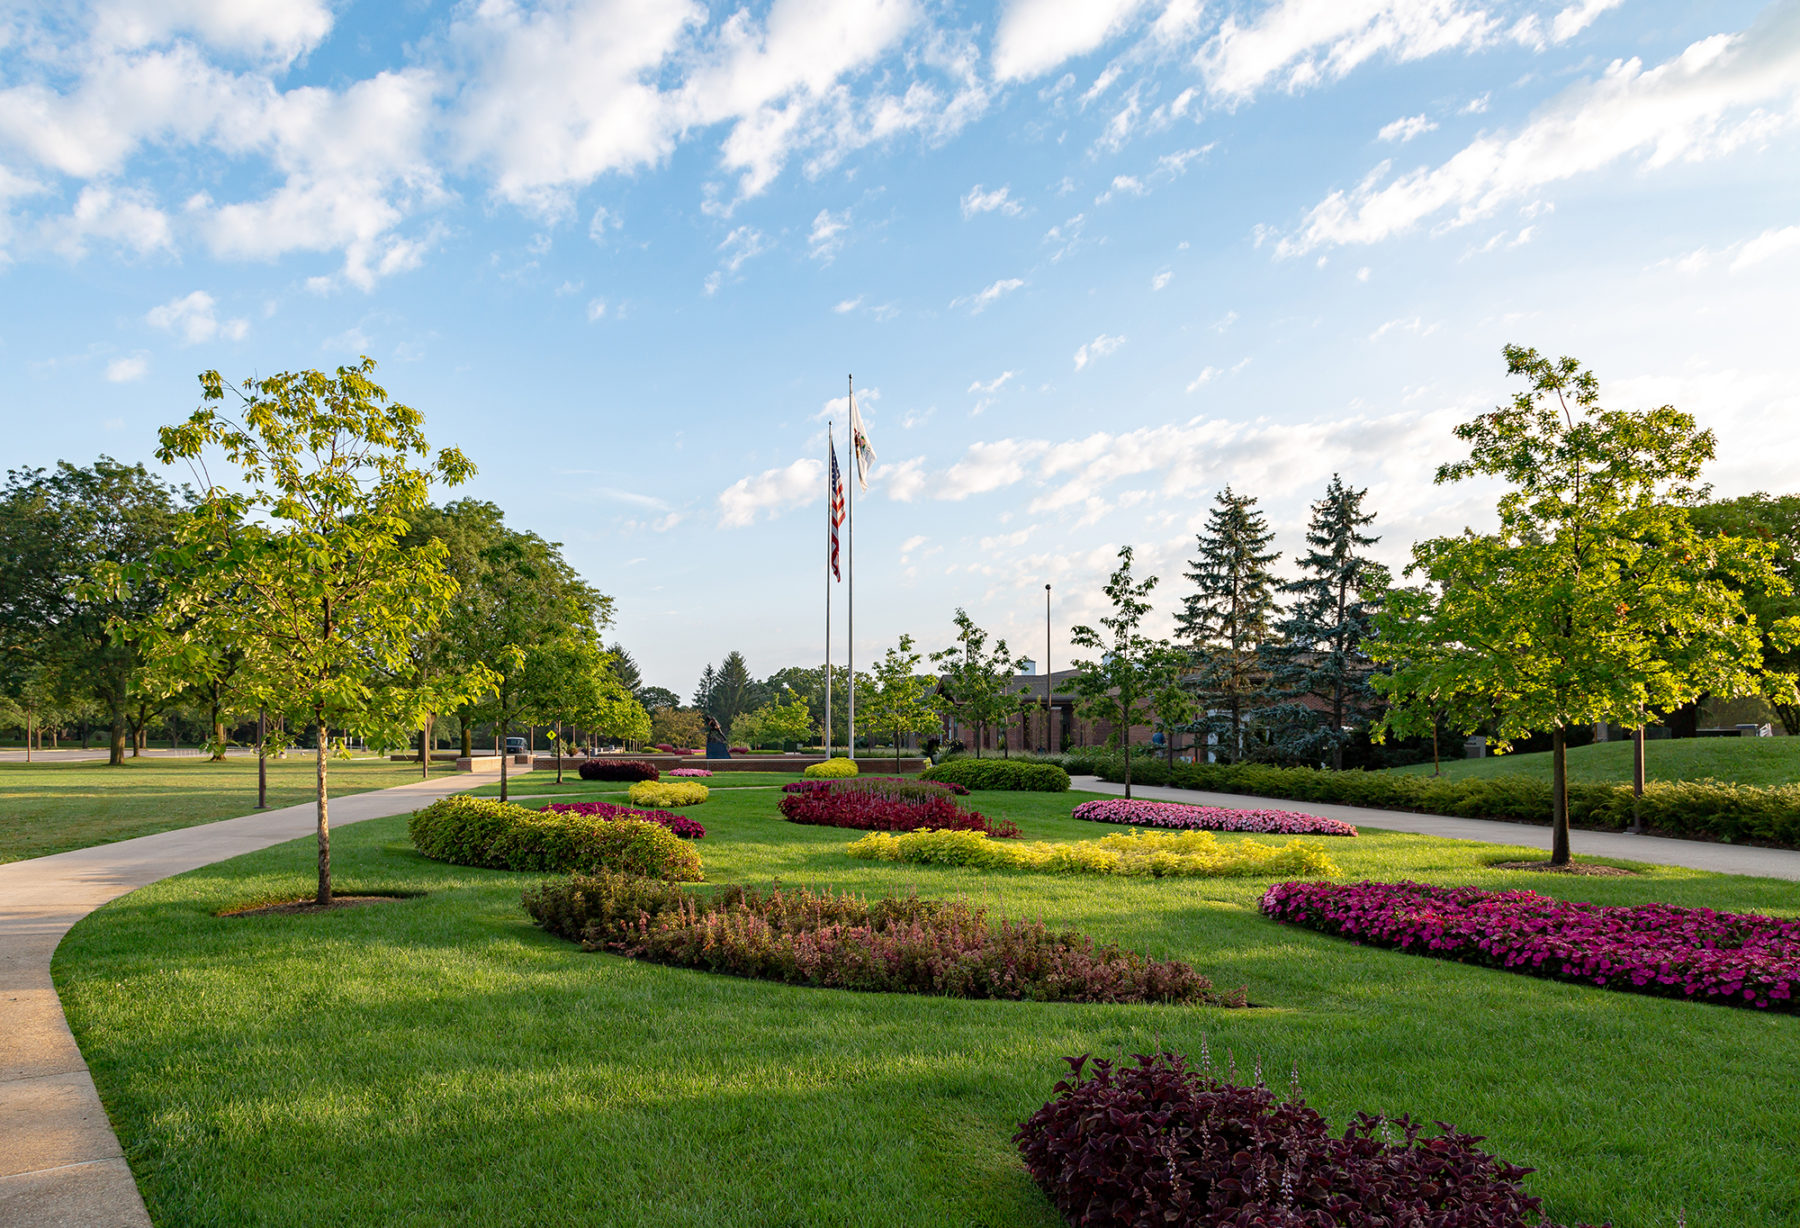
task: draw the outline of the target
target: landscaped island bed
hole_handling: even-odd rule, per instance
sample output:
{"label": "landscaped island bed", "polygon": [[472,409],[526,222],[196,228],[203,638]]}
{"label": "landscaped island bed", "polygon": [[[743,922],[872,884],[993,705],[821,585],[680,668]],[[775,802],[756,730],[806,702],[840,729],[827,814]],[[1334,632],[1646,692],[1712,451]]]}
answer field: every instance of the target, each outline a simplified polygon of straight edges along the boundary
{"label": "landscaped island bed", "polygon": [[[1508,1162],[1536,1169],[1523,1185],[1556,1221],[1671,1228],[1678,1208],[1692,1225],[1800,1224],[1792,1158],[1800,1105],[1776,1072],[1800,1065],[1800,1032],[1793,1017],[1603,990],[1390,951],[1273,922],[1256,910],[1270,880],[997,875],[977,868],[856,861],[842,851],[859,833],[782,821],[777,789],[717,790],[701,808],[706,883],[682,889],[704,898],[731,884],[957,900],[1191,966],[1223,991],[1246,986],[1251,1007],[987,1001],[790,986],[592,953],[531,923],[520,893],[557,877],[453,865],[419,856],[400,816],[339,828],[332,843],[343,893],[420,892],[415,898],[313,916],[215,917],[219,911],[306,894],[314,852],[308,840],[240,858],[134,892],[76,926],[57,954],[57,989],[159,1225],[571,1222],[638,1228],[759,1224],[1055,1228],[1063,1222],[1027,1173],[1011,1137],[1052,1094],[1066,1054],[1212,1053],[1250,1081],[1257,1061],[1278,1091],[1297,1062],[1309,1103],[1340,1131],[1359,1110],[1451,1122]],[[1777,916],[1800,915],[1800,885],[1650,867],[1634,878],[1530,880],[1549,896],[1610,904],[1664,903]],[[1531,852],[1366,829],[1327,846],[1347,877],[1513,888],[1519,879],[1484,862]],[[974,794],[985,816],[1018,824],[1024,842],[1093,840],[1099,832],[1068,813],[1092,794]]]}

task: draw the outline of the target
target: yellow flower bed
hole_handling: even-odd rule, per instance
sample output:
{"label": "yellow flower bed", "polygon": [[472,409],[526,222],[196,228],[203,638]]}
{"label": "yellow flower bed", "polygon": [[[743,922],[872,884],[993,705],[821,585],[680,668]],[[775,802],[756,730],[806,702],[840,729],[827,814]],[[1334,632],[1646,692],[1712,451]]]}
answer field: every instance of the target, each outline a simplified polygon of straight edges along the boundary
{"label": "yellow flower bed", "polygon": [[630,785],[627,791],[628,800],[633,806],[654,807],[678,807],[698,804],[706,801],[710,795],[707,786],[696,782],[684,781],[640,781]]}
{"label": "yellow flower bed", "polygon": [[1251,840],[1223,843],[1208,831],[1173,832],[1135,831],[1077,843],[1024,842],[992,839],[982,832],[923,829],[903,834],[875,832],[847,846],[849,854],[862,859],[995,868],[1015,868],[1047,873],[1089,873],[1160,877],[1215,877],[1263,875],[1329,877],[1341,873],[1321,843],[1299,838],[1279,846]]}
{"label": "yellow flower bed", "polygon": [[803,777],[814,779],[830,779],[855,777],[860,773],[855,762],[846,758],[833,758],[822,762],[809,765],[803,770]]}

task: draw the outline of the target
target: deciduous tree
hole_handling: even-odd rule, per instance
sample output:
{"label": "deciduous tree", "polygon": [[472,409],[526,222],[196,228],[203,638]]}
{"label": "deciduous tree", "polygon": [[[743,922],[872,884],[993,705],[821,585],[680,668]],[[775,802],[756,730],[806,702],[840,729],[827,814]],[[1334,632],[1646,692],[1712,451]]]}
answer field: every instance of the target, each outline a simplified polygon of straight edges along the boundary
{"label": "deciduous tree", "polygon": [[1169,642],[1145,636],[1140,629],[1152,607],[1147,598],[1160,581],[1153,575],[1137,581],[1132,575],[1133,549],[1128,546],[1120,548],[1117,567],[1103,587],[1112,613],[1099,619],[1100,630],[1084,624],[1071,629],[1073,646],[1099,655],[1075,662],[1074,688],[1082,698],[1082,713],[1090,719],[1106,721],[1113,728],[1112,740],[1123,749],[1125,797],[1131,797],[1130,728],[1154,712],[1158,695],[1179,684],[1186,655]]}

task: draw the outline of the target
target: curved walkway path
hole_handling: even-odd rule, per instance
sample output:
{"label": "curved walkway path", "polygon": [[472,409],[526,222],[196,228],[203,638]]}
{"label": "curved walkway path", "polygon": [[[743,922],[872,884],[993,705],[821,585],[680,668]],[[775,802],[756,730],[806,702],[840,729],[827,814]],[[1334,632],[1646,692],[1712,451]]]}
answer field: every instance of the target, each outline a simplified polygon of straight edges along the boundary
{"label": "curved walkway path", "polygon": [[[314,833],[317,813],[309,803],[0,866],[0,1228],[150,1228],[151,1222],[87,1068],[68,1027],[50,975],[51,957],[64,934],[81,918],[108,901],[162,878]],[[413,810],[433,799],[483,783],[483,777],[466,774],[331,799],[332,827]]]}
{"label": "curved walkway path", "polygon": [[[1266,808],[1298,810],[1367,827],[1455,839],[1551,849],[1550,827],[1314,802],[1199,791],[1159,786],[1133,785],[1133,797],[1241,810]],[[1800,851],[1765,848],[1577,829],[1570,834],[1575,855],[1600,856],[1717,872],[1800,881]],[[1122,796],[1124,786],[1089,776],[1072,777],[1072,788]]]}

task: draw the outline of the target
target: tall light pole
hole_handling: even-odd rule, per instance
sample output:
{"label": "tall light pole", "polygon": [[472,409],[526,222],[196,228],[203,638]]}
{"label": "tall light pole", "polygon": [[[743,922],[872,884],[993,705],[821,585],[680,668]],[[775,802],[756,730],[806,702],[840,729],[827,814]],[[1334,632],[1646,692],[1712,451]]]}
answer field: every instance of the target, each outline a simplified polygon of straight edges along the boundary
{"label": "tall light pole", "polygon": [[1053,722],[1053,695],[1051,657],[1051,583],[1045,583],[1046,598],[1045,709],[1044,753],[1054,753],[1052,726]]}

